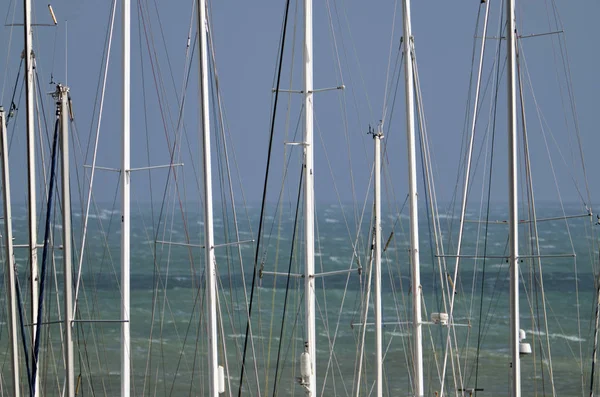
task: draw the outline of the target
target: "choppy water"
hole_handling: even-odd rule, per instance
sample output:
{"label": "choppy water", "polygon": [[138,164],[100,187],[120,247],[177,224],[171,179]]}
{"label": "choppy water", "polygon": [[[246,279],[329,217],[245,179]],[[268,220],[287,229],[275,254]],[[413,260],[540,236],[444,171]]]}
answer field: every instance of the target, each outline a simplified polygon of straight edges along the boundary
{"label": "choppy water", "polygon": [[[207,357],[203,249],[159,242],[164,241],[202,245],[203,222],[197,210],[186,213],[186,222],[176,210],[168,215],[144,206],[133,212],[131,259],[131,342],[134,395],[206,395]],[[595,289],[592,263],[597,256],[590,218],[539,222],[538,230],[541,255],[576,254],[576,257],[542,257],[540,278],[538,260],[525,257],[521,263],[521,324],[535,353],[522,359],[523,395],[552,395],[550,363],[556,392],[560,395],[578,395],[589,388],[595,302]],[[486,239],[484,224],[467,223],[462,254],[493,257],[485,261],[465,258],[461,261],[454,309],[455,333],[450,334],[452,359],[445,360],[449,328],[427,324],[423,325],[425,383],[428,396],[441,391],[440,375],[445,372],[445,395],[455,395],[455,389],[478,387],[486,390],[479,395],[507,395],[510,378],[508,285],[507,224],[490,224]],[[281,276],[264,275],[256,280],[252,314],[252,340],[248,342],[243,395],[274,395],[277,357],[277,395],[304,395],[295,378],[300,376],[299,357],[304,345],[304,281],[301,277],[303,258],[302,231],[292,242],[293,213],[275,213],[271,207],[262,239],[258,266],[266,272],[281,272]],[[324,395],[355,395],[359,352],[357,348],[362,339],[361,313],[369,269],[369,225],[356,226],[352,207],[326,206],[319,209],[316,263],[317,273],[351,269],[350,273],[316,278],[317,356],[317,390]],[[386,393],[395,396],[411,395],[412,381],[410,270],[408,254],[407,219],[388,210],[383,221],[384,244],[393,228],[394,233],[383,258],[383,285]],[[118,320],[120,316],[119,258],[120,220],[119,212],[104,208],[90,220],[76,319]],[[246,327],[245,307],[250,294],[255,248],[253,243],[217,248],[220,320],[219,329],[220,363],[227,368],[226,392],[237,396]],[[119,323],[79,323],[74,328],[76,371],[80,376],[79,395],[119,395]],[[447,256],[440,276],[441,258],[435,256],[428,220],[421,219],[421,281],[424,297],[423,314],[426,321],[432,312],[445,311],[443,293],[448,273],[453,274],[456,258]],[[41,359],[43,395],[57,395],[63,381],[59,324],[44,325]],[[55,321],[62,312],[62,275],[61,250],[55,249],[56,265],[49,261],[44,304],[45,321]],[[360,393],[365,396],[373,385],[374,328],[367,324]],[[8,395],[10,381],[6,305],[3,293],[1,311],[2,395]],[[26,249],[15,248],[27,333],[29,331]],[[441,218],[445,255],[455,254],[457,219],[451,215]],[[235,239],[231,218],[216,210],[216,245]],[[255,238],[259,208],[251,208],[248,219],[240,214],[240,241]],[[25,210],[18,207],[15,211],[15,244],[26,244]],[[530,255],[535,246],[529,222],[521,224],[521,252]],[[80,260],[81,216],[74,212],[76,260]],[[562,216],[558,206],[542,205],[537,218]],[[490,220],[506,220],[506,207],[500,206],[490,212]],[[584,209],[575,205],[566,207],[565,215],[584,214]],[[27,391],[26,369],[21,349],[22,389]],[[58,246],[62,230],[58,225],[53,229]],[[543,299],[546,307],[548,329],[545,325]],[[367,320],[373,322],[372,306]]]}

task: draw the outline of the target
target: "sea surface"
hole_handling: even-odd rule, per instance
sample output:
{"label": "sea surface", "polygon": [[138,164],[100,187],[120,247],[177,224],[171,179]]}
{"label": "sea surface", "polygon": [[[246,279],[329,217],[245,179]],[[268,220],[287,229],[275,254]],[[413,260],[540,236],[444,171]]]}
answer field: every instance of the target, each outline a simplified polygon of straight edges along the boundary
{"label": "sea surface", "polygon": [[[237,208],[235,223],[231,207],[215,209],[215,246],[218,281],[218,334],[219,364],[225,368],[225,395],[238,395],[243,364],[242,396],[305,395],[300,382],[300,356],[304,349],[305,338],[303,214],[295,215],[295,205],[279,206],[272,204],[266,208],[257,255],[260,206]],[[458,215],[447,208],[440,208],[440,239],[433,238],[434,226],[424,208],[421,212],[420,240],[425,395],[461,395],[460,389],[480,388],[479,396],[509,395],[511,377],[509,288],[507,207],[503,205],[474,206],[468,212],[455,285]],[[131,247],[131,340],[132,396],[208,396],[206,291],[204,274],[203,221],[199,203],[167,206],[140,204],[132,206]],[[534,353],[521,358],[523,395],[553,395],[574,396],[589,393],[596,304],[595,274],[599,269],[595,219],[583,205],[557,205],[545,203],[537,206],[537,229],[530,213],[520,215],[520,325]],[[318,206],[315,265],[317,394],[331,396],[367,395],[373,390],[375,341],[371,265],[371,212],[351,205],[324,204]],[[89,213],[85,244],[82,248],[84,209],[73,209],[74,235],[73,285],[77,287],[77,310],[73,330],[76,382],[79,396],[119,396],[121,320],[120,255],[120,210],[110,205],[99,205]],[[407,210],[399,205],[385,205],[382,223],[383,244],[382,279],[385,396],[410,396],[413,388],[413,340],[411,280]],[[64,384],[64,366],[62,357],[63,267],[61,218],[59,211],[52,217],[45,266],[39,361],[40,387],[44,396],[59,396]],[[29,272],[26,208],[17,206],[13,209],[15,253],[22,319],[18,327],[21,391],[29,395],[27,355],[32,355]],[[12,395],[6,288],[5,280],[0,305],[0,395]],[[449,312],[452,305],[451,327],[430,322],[431,312]],[[40,219],[38,244],[44,244],[44,216]],[[38,260],[41,273],[44,248],[39,247]],[[247,307],[252,304],[250,327]],[[457,287],[452,299],[452,285]]]}

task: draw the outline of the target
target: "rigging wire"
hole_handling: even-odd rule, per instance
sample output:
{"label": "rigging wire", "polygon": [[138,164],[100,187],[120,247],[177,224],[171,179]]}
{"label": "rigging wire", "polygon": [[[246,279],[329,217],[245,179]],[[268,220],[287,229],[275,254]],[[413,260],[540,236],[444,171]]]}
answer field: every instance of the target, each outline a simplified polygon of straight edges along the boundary
{"label": "rigging wire", "polygon": [[[489,170],[486,217],[485,226],[485,240],[483,250],[482,272],[481,281],[480,306],[478,328],[475,371],[475,396],[477,392],[479,379],[479,364],[482,336],[482,320],[484,300],[483,301],[485,282],[486,257],[488,246],[488,234],[491,204],[491,192],[493,172],[493,166],[496,126],[496,118],[498,114],[497,100],[499,95],[500,75],[501,68],[497,65],[496,72],[496,82],[494,102],[494,109],[492,125]],[[501,46],[501,41],[499,41],[497,50],[499,55]],[[504,7],[502,7],[501,15],[504,15]],[[503,30],[502,24],[498,29]],[[498,57],[498,64],[500,61],[500,57]]]}
{"label": "rigging wire", "polygon": [[281,348],[283,343],[283,336],[285,329],[285,317],[287,310],[288,297],[291,277],[291,271],[294,257],[293,253],[294,253],[296,239],[296,235],[298,228],[299,207],[301,202],[302,186],[304,174],[304,167],[301,167],[301,169],[298,187],[298,194],[293,227],[289,261],[285,292],[283,306],[281,325],[275,370],[273,389],[273,396],[277,396],[277,385],[279,368],[281,352]]}
{"label": "rigging wire", "polygon": [[[459,187],[460,175],[463,173],[462,170],[466,165],[467,150],[466,152],[468,138],[468,127],[470,118],[470,110],[473,93],[473,83],[475,71],[475,60],[477,47],[476,42],[477,35],[481,21],[481,2],[478,9],[473,37],[474,37],[471,58],[471,65],[469,75],[469,83],[467,91],[467,102],[465,108],[465,112],[462,131],[461,147],[460,150],[459,160],[454,189],[450,202],[451,213],[450,214],[449,229],[452,230],[454,217],[459,193]],[[449,246],[452,246],[452,234],[449,234],[448,239]],[[485,6],[488,7],[489,3]],[[485,41],[485,38],[481,39]]]}
{"label": "rigging wire", "polygon": [[[107,34],[107,41],[105,53],[106,55],[106,61],[104,65],[104,73],[102,79],[102,85],[99,109],[97,126],[94,143],[93,159],[86,205],[86,209],[84,221],[80,259],[77,272],[77,279],[74,294],[74,308],[73,312],[77,312],[77,307],[79,292],[79,288],[82,274],[81,274],[85,249],[89,212],[92,199],[93,184],[96,167],[97,152],[98,148],[100,129],[103,112],[104,99],[110,55],[110,51],[112,42],[112,36],[115,16],[116,0],[113,0],[110,16],[110,28]],[[100,85],[100,79],[99,77],[98,88]]]}
{"label": "rigging wire", "polygon": [[[390,70],[394,45],[394,34],[395,30],[396,16],[398,5],[398,0],[394,1],[394,10],[392,16],[392,26],[391,30],[390,39],[388,59],[386,71],[386,77],[382,110],[381,120],[385,120],[387,116],[387,104],[389,93],[390,87],[389,83],[390,79]],[[395,64],[393,73],[395,73],[396,66]],[[403,54],[400,50],[399,52]],[[393,78],[393,74],[391,77]]]}
{"label": "rigging wire", "polygon": [[[4,78],[3,77],[2,88],[0,94],[0,102],[4,96],[4,91],[6,87],[6,80],[8,73],[9,68],[8,67],[10,57],[8,55],[6,58]],[[9,29],[10,31],[9,36],[7,41],[6,39],[7,49],[7,54],[9,54],[12,43],[13,29]],[[5,26],[8,25],[8,20],[10,8],[13,0],[10,0],[9,4],[6,8],[7,11],[4,23]],[[16,13],[17,1],[15,1],[13,9],[12,17],[12,21],[11,25],[15,23]],[[21,58],[22,63],[23,58]]]}
{"label": "rigging wire", "polygon": [[[35,389],[38,363],[41,328],[43,313],[43,303],[45,284],[47,259],[51,221],[51,214],[54,194],[53,193],[55,181],[55,174],[58,137],[58,132],[60,120],[57,114],[52,147],[50,177],[46,215],[44,242],[42,256],[39,292],[38,301],[38,308],[36,323],[38,326],[35,334],[33,356],[32,394],[35,394]],[[68,183],[64,181],[62,183]]]}
{"label": "rigging wire", "polygon": [[[431,216],[435,216],[430,209],[432,192],[430,190],[427,176],[425,170],[422,174],[422,182],[425,190],[424,195],[425,199],[426,219],[436,222]],[[446,303],[444,298],[439,296],[438,288],[436,288],[436,279],[435,275],[436,271],[435,266],[432,266],[432,278],[433,282],[432,289],[433,289],[438,312],[442,311],[442,305]],[[419,132],[421,136],[419,141],[421,152],[421,166],[422,170],[426,169],[425,159],[426,157],[425,151],[426,149],[423,141],[425,133],[419,122]],[[439,254],[437,244],[434,250],[433,238],[428,238],[432,265],[436,260],[435,256]],[[426,222],[429,236],[433,236],[438,231],[432,232],[431,222]],[[443,332],[442,327],[438,327],[439,331],[440,340],[443,340]],[[446,346],[442,342],[442,347]],[[444,348],[441,353],[445,353]],[[424,318],[428,318],[426,314]],[[431,383],[429,387],[433,387]],[[431,389],[428,393],[431,394]],[[431,329],[429,329],[429,330],[431,334]]]}
{"label": "rigging wire", "polygon": [[597,277],[595,281],[597,285],[596,288],[596,300],[595,317],[595,321],[593,341],[593,347],[592,360],[590,374],[590,396],[593,397],[594,393],[594,389],[595,369],[597,357],[598,343],[599,315],[600,316],[600,281]]}
{"label": "rigging wire", "polygon": [[259,221],[259,226],[257,234],[257,239],[250,296],[250,300],[248,308],[248,318],[246,327],[239,385],[238,393],[238,397],[241,397],[245,366],[247,347],[249,335],[254,293],[256,286],[256,278],[258,270],[258,259],[260,251],[260,245],[264,214],[266,203],[266,197],[272,152],[272,148],[275,129],[276,112],[277,108],[282,71],[285,45],[285,38],[287,30],[288,16],[290,0],[286,0],[284,19],[280,44],[280,49],[275,97],[272,116],[268,149],[267,154],[267,161],[266,168]]}
{"label": "rigging wire", "polygon": [[[571,113],[579,151],[579,158],[582,169],[586,192],[587,202],[590,207],[592,206],[592,200],[587,175],[587,170],[584,159],[583,144],[581,137],[576,103],[574,98],[571,68],[565,39],[564,29],[561,29],[562,33],[559,37],[558,41],[561,58],[566,82],[567,82],[567,93],[570,100]],[[558,15],[555,1],[553,0],[552,5],[553,15],[557,26],[562,24]],[[553,45],[555,62],[556,64],[556,54],[555,47]],[[561,101],[563,101],[563,95],[561,95]],[[557,71],[557,81],[558,79],[558,69]],[[562,94],[562,86],[560,86]],[[563,102],[563,110],[565,106]],[[566,119],[564,124],[567,124]],[[566,118],[566,111],[565,113],[565,120]]]}
{"label": "rigging wire", "polygon": [[[464,221],[467,204],[468,194],[470,186],[469,181],[471,174],[472,157],[477,117],[478,103],[481,87],[482,67],[484,58],[485,44],[485,37],[487,33],[489,10],[490,6],[488,2],[485,6],[485,14],[483,18],[483,35],[479,59],[479,65],[476,79],[474,79],[475,70],[476,40],[474,40],[471,58],[471,68],[469,82],[467,106],[466,107],[463,131],[463,135],[465,139],[461,142],[461,152],[464,156],[464,165],[460,166],[457,175],[457,180],[452,200],[456,200],[458,193],[458,180],[460,177],[460,169],[464,167],[464,172],[465,176],[460,210],[459,227],[457,240],[456,257],[454,271],[454,275],[452,279],[446,278],[445,284],[448,290],[448,297],[450,301],[449,307],[449,311],[451,318],[453,316],[456,293],[456,289],[460,260],[464,227]],[[451,334],[455,329],[449,329],[444,355],[444,359],[441,390],[443,396],[448,350],[452,351],[451,342]],[[470,132],[470,136],[467,132],[467,126],[469,123],[469,109],[472,98],[472,85],[475,80],[475,89],[474,108]],[[478,31],[481,20],[481,13],[482,9],[481,4],[478,8],[475,30],[475,36]],[[451,357],[452,372],[455,372],[454,358]],[[463,381],[463,377],[459,376],[461,389],[464,389]],[[454,332],[454,337],[456,345],[456,349],[459,349],[456,339],[456,332]],[[449,229],[452,230],[452,219],[449,223]],[[460,362],[457,366],[460,374]],[[454,212],[452,212],[451,220],[454,216]],[[452,243],[451,236],[448,243]],[[456,375],[452,378],[456,379]]]}
{"label": "rigging wire", "polygon": [[[16,103],[14,102],[17,89],[18,83],[20,79],[20,75],[22,68],[23,62],[23,58],[21,58],[14,86],[8,113],[6,119],[6,126],[8,126],[8,121],[9,123],[10,118],[14,116],[14,112],[18,110]],[[24,82],[23,80],[22,84],[23,86]]]}
{"label": "rigging wire", "polygon": [[[529,227],[531,246],[533,255],[541,255],[539,240],[536,209],[533,187],[528,133],[526,121],[521,64],[521,57],[522,47],[517,45],[516,52],[517,74],[521,108],[521,119],[523,132],[525,167],[527,182],[527,193],[529,204],[530,222]],[[556,396],[552,360],[546,305],[546,297],[544,288],[542,266],[542,260],[539,256],[538,258],[532,258],[532,264],[537,261],[538,273],[537,277],[535,277],[535,266],[532,265],[532,284],[534,277],[538,278],[534,289],[538,328],[541,322],[540,315],[538,292],[541,288],[541,297],[543,309],[547,349],[546,356],[549,363],[548,368],[552,391],[552,395]],[[545,376],[543,355],[540,358],[542,392],[545,396]],[[540,351],[543,353],[542,338],[539,338]],[[532,323],[534,321],[533,308],[532,309]]]}
{"label": "rigging wire", "polygon": [[24,320],[23,307],[23,301],[21,297],[20,286],[18,279],[18,277],[15,277],[16,291],[18,306],[19,317],[21,337],[22,339],[22,344],[24,352],[25,362],[27,371],[28,383],[30,394],[33,395],[32,382],[31,367],[29,359],[29,350],[27,344],[28,339],[26,333]]}
{"label": "rigging wire", "polygon": [[[186,48],[186,59],[182,92],[182,96],[180,100],[177,123],[175,127],[175,140],[171,143],[165,118],[165,111],[161,105],[161,115],[169,152],[169,164],[173,165],[176,154],[180,156],[181,148],[181,142],[179,138],[181,127],[186,131],[183,121],[183,113],[185,101],[191,70],[191,65],[197,39],[196,33],[191,51],[190,50],[191,27],[188,33],[188,42]],[[186,243],[190,243],[189,226],[184,214],[184,208],[182,194],[177,173],[172,166],[169,167],[158,217],[156,223],[161,224],[164,218],[169,218],[167,206],[167,195],[171,187],[176,191],[177,201],[173,203],[173,214],[175,210],[175,204],[178,203],[182,219]],[[158,60],[153,39],[148,31],[147,25],[151,23],[150,16],[145,17],[140,3],[140,12],[148,54],[150,58],[151,68],[157,93],[160,97],[160,91],[165,91],[162,82],[160,71],[157,64]],[[167,274],[163,276],[158,273],[158,260],[155,248],[153,258],[154,263],[153,282],[153,297],[152,320],[153,325],[158,295],[157,291],[161,286],[164,290],[160,318],[160,326],[161,340],[165,308],[169,305],[167,298],[168,266]],[[188,246],[188,254],[193,275],[192,280],[194,287],[199,287],[196,283],[198,280],[194,272],[194,262],[192,250]],[[146,365],[144,388],[145,390],[148,377],[148,373],[151,363],[151,344],[150,346]],[[186,358],[183,348],[179,356],[178,369],[182,359]],[[157,229],[153,241],[159,241],[160,230]],[[196,168],[192,158],[192,169],[197,180]],[[163,378],[167,372],[162,361]],[[172,378],[171,391],[175,385],[176,378]],[[170,258],[171,252],[170,246],[167,254]],[[172,177],[174,181],[174,185],[169,183]],[[181,338],[176,328],[177,338]],[[183,344],[187,339],[187,330]],[[192,20],[195,12],[191,11]],[[175,222],[172,214],[171,223]],[[194,317],[194,310],[189,316]],[[154,329],[154,324],[151,329],[151,335]],[[185,197],[185,183],[183,187]],[[163,347],[161,343],[161,355]],[[155,388],[159,388],[157,382]],[[193,145],[189,144],[188,149]],[[190,26],[194,23],[190,22]]]}

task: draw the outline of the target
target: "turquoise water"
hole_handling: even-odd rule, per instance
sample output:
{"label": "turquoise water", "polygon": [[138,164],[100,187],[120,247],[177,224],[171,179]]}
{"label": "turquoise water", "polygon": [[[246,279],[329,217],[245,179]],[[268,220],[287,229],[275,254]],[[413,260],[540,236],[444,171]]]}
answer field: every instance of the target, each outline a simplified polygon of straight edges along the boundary
{"label": "turquoise water", "polygon": [[[183,217],[177,209],[168,214],[144,205],[133,211],[131,261],[131,322],[132,384],[134,395],[207,395],[207,352],[202,249],[158,242],[202,244],[202,224],[197,205]],[[523,395],[553,395],[549,367],[552,362],[554,386],[558,395],[580,395],[589,388],[595,299],[592,259],[597,257],[589,217],[539,222],[538,229],[541,255],[573,254],[577,257],[543,257],[542,266],[548,330],[545,326],[537,258],[521,259],[521,325],[535,353],[521,359]],[[451,350],[447,349],[449,327],[423,324],[425,386],[428,396],[440,391],[446,351],[451,352],[446,361],[444,395],[455,395],[455,389],[476,387],[485,389],[480,395],[507,395],[510,378],[508,284],[508,269],[506,261],[507,226],[501,223],[489,225],[486,239],[482,223],[467,223],[462,254],[483,255],[484,246],[490,259],[484,261],[465,258],[460,264],[454,307],[455,333],[451,333]],[[243,390],[245,395],[305,395],[296,378],[300,376],[299,359],[304,343],[304,282],[302,277],[303,248],[300,230],[292,251],[293,216],[292,211],[277,213],[270,207],[266,219],[258,266],[266,272],[281,272],[280,276],[265,275],[257,279],[252,312],[252,343],[248,344]],[[361,316],[369,271],[369,225],[355,226],[353,207],[319,206],[316,267],[318,273],[350,269],[348,273],[316,278],[317,378],[319,395],[355,395],[362,334]],[[411,290],[406,217],[389,210],[383,217],[384,243],[394,229],[383,259],[384,370],[386,395],[411,396]],[[78,303],[77,320],[116,320],[120,319],[119,212],[105,208],[90,220],[82,270],[83,275]],[[246,327],[245,306],[250,294],[255,247],[253,243],[217,247],[220,316],[219,333],[220,364],[227,367],[226,394],[237,395]],[[78,323],[74,327],[76,372],[79,376],[79,395],[119,395],[119,322]],[[433,254],[427,219],[420,220],[424,321],[433,312],[444,311],[443,284],[454,269],[455,259],[448,256],[440,277],[439,258]],[[44,325],[41,354],[41,374],[43,395],[57,396],[63,380],[59,324]],[[48,268],[44,309],[46,322],[56,321],[62,311],[62,254],[57,247],[55,265]],[[374,327],[367,324],[361,380],[361,395],[366,395],[374,384]],[[1,310],[2,395],[8,395],[10,376],[5,295]],[[455,254],[457,219],[448,216],[441,218],[445,254]],[[232,220],[216,210],[216,245],[235,240]],[[240,240],[252,239],[257,229],[259,208],[250,208],[247,216],[240,212]],[[28,294],[27,262],[23,248],[15,248],[26,317]],[[26,228],[24,208],[15,209],[15,244],[25,244]],[[521,252],[530,255],[531,241],[529,223],[521,224]],[[557,206],[543,205],[538,210],[538,219],[563,215]],[[80,253],[81,215],[74,211],[76,260]],[[490,212],[490,220],[505,220],[507,208],[500,206]],[[585,209],[574,205],[565,208],[565,215],[585,214]],[[22,391],[26,391],[27,377],[21,349]],[[53,230],[59,247],[61,230],[58,225]],[[273,391],[278,355],[277,390]],[[374,321],[371,303],[367,322]],[[288,267],[292,276],[287,286]]]}

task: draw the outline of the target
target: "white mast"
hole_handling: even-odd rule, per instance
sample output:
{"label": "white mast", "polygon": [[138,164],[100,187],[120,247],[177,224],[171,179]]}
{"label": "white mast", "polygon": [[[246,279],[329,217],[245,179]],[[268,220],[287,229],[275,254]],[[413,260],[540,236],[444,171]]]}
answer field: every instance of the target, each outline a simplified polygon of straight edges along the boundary
{"label": "white mast", "polygon": [[382,349],[382,315],[381,292],[381,257],[382,253],[381,240],[381,188],[380,184],[381,176],[381,141],[383,138],[382,126],[380,125],[373,136],[375,144],[375,160],[374,169],[375,178],[374,182],[375,206],[375,220],[374,243],[375,269],[375,316],[376,338],[376,382],[377,386],[376,397],[382,397],[383,389],[383,373],[382,362],[383,358]]}
{"label": "white mast", "polygon": [[63,236],[64,290],[64,330],[65,336],[64,341],[65,347],[64,354],[65,360],[66,380],[65,397],[74,397],[75,393],[74,380],[74,368],[72,326],[73,313],[72,284],[71,215],[69,164],[69,148],[68,125],[69,121],[68,98],[69,87],[58,85],[56,90],[60,103],[60,123],[61,129],[60,142],[61,146],[62,190]]}
{"label": "white mast", "polygon": [[407,138],[408,154],[410,227],[411,239],[410,251],[412,270],[412,280],[413,328],[413,371],[415,390],[415,396],[420,397],[424,395],[422,351],[421,297],[419,246],[417,191],[416,160],[414,117],[414,85],[412,64],[414,56],[410,17],[410,0],[403,0],[404,36],[403,40],[404,52],[406,115]]}
{"label": "white mast", "polygon": [[122,296],[121,311],[121,397],[129,397],[131,388],[130,381],[131,358],[130,329],[130,0],[123,0],[122,6],[123,42],[123,98],[122,165],[121,169],[122,199],[121,261],[121,292]]}
{"label": "white mast", "polygon": [[214,397],[219,396],[219,379],[217,337],[217,293],[213,225],[211,158],[209,107],[208,80],[207,18],[206,13],[206,0],[198,0],[198,29],[200,37],[199,43],[200,69],[199,77],[200,83],[200,97],[202,124],[201,128],[202,138],[202,148],[204,175],[204,201],[205,265],[205,272],[208,312],[208,344],[209,376],[209,396]]}
{"label": "white mast", "polygon": [[302,374],[308,384],[305,384],[306,396],[316,397],[316,352],[315,319],[314,242],[314,184],[313,165],[314,161],[313,138],[313,40],[312,13],[312,0],[305,0],[304,5],[305,30],[304,35],[304,112],[305,118],[304,141],[304,175],[305,187],[304,191],[305,243],[305,275],[304,279],[305,285],[305,320],[306,332],[305,341],[310,365],[305,369],[309,374]]}
{"label": "white mast", "polygon": [[508,71],[507,75],[508,121],[508,158],[509,184],[508,188],[509,194],[509,213],[510,277],[510,312],[511,340],[510,345],[512,360],[512,397],[521,397],[521,390],[519,344],[519,285],[518,242],[518,188],[517,183],[518,179],[518,168],[516,104],[516,79],[515,62],[516,58],[515,17],[515,0],[507,0],[507,55]]}
{"label": "white mast", "polygon": [[2,178],[3,194],[4,216],[4,240],[6,251],[6,291],[8,292],[7,301],[9,320],[10,353],[11,355],[12,371],[13,397],[20,397],[19,352],[18,354],[17,331],[16,292],[14,259],[12,227],[12,221],[10,188],[7,135],[5,120],[5,113],[2,107],[0,107],[0,145],[2,160]]}
{"label": "white mast", "polygon": [[[34,55],[32,47],[31,6],[31,0],[24,0],[24,37],[25,47],[23,55],[25,62],[26,117],[27,135],[27,156],[28,178],[28,201],[29,235],[29,247],[31,302],[31,318],[33,319],[32,334],[32,340],[35,340],[36,334],[39,327],[35,323],[38,311],[39,279],[37,257],[37,228],[36,195],[35,156],[35,135],[34,112],[34,80],[33,71]],[[36,376],[35,396],[39,396],[39,376]],[[39,373],[36,369],[33,372]],[[32,365],[37,365],[33,361]]]}

